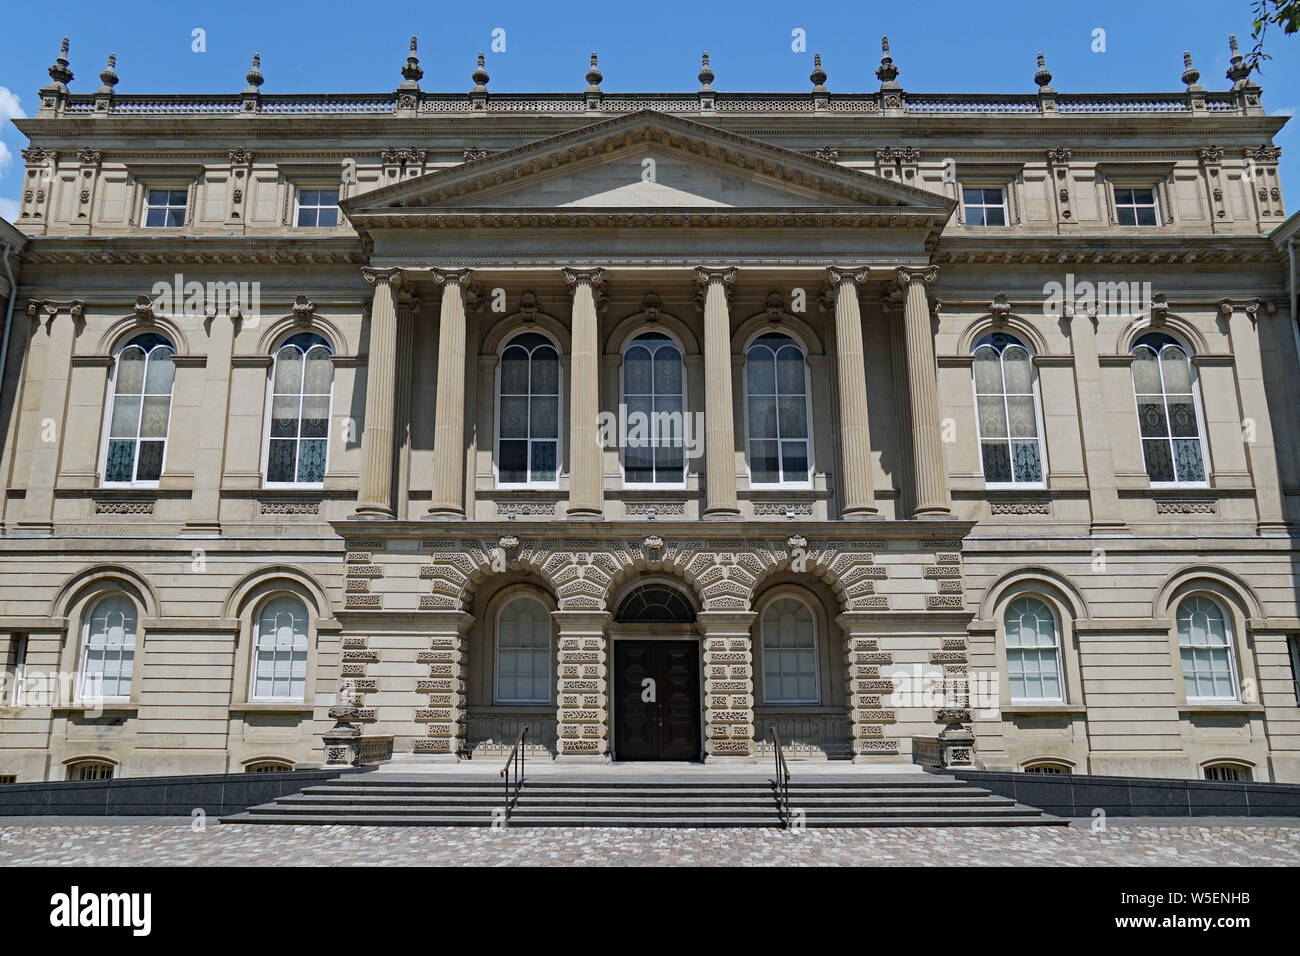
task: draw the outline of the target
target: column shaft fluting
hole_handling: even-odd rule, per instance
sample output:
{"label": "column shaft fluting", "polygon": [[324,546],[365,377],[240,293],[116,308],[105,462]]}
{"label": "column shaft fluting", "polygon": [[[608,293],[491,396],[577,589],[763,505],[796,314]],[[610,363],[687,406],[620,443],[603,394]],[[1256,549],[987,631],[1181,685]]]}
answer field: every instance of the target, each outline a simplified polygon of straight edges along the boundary
{"label": "column shaft fluting", "polygon": [[857,283],[867,280],[867,270],[847,271],[832,268],[827,272],[834,291],[842,467],[841,481],[844,518],[857,519],[874,517],[878,515],[873,484],[864,347]]}
{"label": "column shaft fluting", "polygon": [[362,276],[375,287],[371,310],[369,351],[367,371],[365,422],[362,440],[357,516],[369,518],[392,518],[393,447],[393,430],[395,399],[397,328],[396,291],[401,283],[400,270],[381,271],[365,269]]}
{"label": "column shaft fluting", "polygon": [[569,439],[569,494],[568,517],[600,518],[603,513],[602,467],[598,431],[599,401],[598,325],[597,288],[603,281],[603,270],[580,271],[565,269],[564,276],[572,291],[572,326]]}
{"label": "column shaft fluting", "polygon": [[430,514],[452,518],[464,516],[464,485],[465,355],[467,331],[465,296],[471,270],[448,271],[433,269],[433,278],[443,287],[440,311],[434,445],[434,470]]}
{"label": "column shaft fluting", "polygon": [[736,488],[735,445],[732,377],[731,336],[727,288],[735,279],[736,269],[712,270],[701,268],[696,271],[696,282],[704,286],[704,342],[706,382],[706,518],[730,518],[739,516]]}
{"label": "column shaft fluting", "polygon": [[937,277],[937,266],[918,269],[898,269],[898,280],[904,287],[904,310],[909,392],[912,417],[914,475],[916,483],[916,503],[914,518],[949,517],[950,512],[942,450],[938,392],[930,314],[925,285]]}

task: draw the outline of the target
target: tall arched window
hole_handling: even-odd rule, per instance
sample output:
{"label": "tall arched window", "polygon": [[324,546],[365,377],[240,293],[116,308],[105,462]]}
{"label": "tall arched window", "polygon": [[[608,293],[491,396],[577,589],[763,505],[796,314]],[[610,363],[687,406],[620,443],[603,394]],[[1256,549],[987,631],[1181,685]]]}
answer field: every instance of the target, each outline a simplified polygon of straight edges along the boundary
{"label": "tall arched window", "polygon": [[1192,595],[1179,604],[1176,614],[1176,621],[1185,692],[1187,699],[1208,699],[1237,700],[1235,669],[1231,645],[1231,628],[1225,613],[1217,603],[1201,595]]}
{"label": "tall arched window", "polygon": [[138,621],[137,607],[126,595],[118,593],[102,597],[89,611],[83,630],[79,699],[84,701],[128,699],[130,695]]}
{"label": "tall arched window", "polygon": [[308,619],[306,605],[293,595],[280,595],[269,600],[263,605],[256,619],[256,631],[254,651],[252,698],[259,700],[301,701],[305,699],[308,643]]}
{"label": "tall arched window", "polygon": [[814,704],[819,702],[816,626],[812,612],[805,603],[792,597],[782,597],[771,602],[763,612],[760,625],[763,662],[763,688],[765,703],[789,703]]}
{"label": "tall arched window", "polygon": [[323,482],[326,470],[333,371],[332,349],[324,338],[314,333],[298,333],[286,340],[276,353],[272,378],[271,406],[269,415],[266,480],[270,484],[319,484]]}
{"label": "tall arched window", "polygon": [[976,417],[984,477],[988,484],[1041,484],[1043,480],[1043,457],[1036,375],[1029,350],[1017,339],[1003,333],[992,333],[979,340],[973,354],[973,377],[977,410]]}
{"label": "tall arched window", "polygon": [[1008,606],[1004,616],[1009,688],[1012,702],[1035,701],[1064,701],[1059,632],[1055,615],[1047,604],[1036,598],[1026,596],[1015,599]]}
{"label": "tall arched window", "polygon": [[623,459],[625,480],[629,483],[660,484],[681,483],[684,479],[685,418],[683,361],[681,350],[671,338],[659,332],[648,332],[637,336],[628,344],[623,357],[623,400],[627,410],[627,432]]}
{"label": "tall arched window", "polygon": [[540,601],[530,597],[517,597],[507,603],[498,616],[496,650],[496,703],[545,703],[551,701],[552,674],[551,631],[552,623],[550,615]]}
{"label": "tall arched window", "polygon": [[1188,350],[1169,335],[1162,333],[1148,333],[1139,338],[1133,348],[1133,377],[1142,447],[1147,474],[1152,483],[1202,483],[1207,479],[1206,457],[1200,429],[1195,370],[1191,363]]}
{"label": "tall arched window", "polygon": [[811,453],[808,390],[804,350],[790,337],[779,333],[765,333],[755,339],[746,353],[747,413],[749,466],[752,484],[808,483],[811,471]]}
{"label": "tall arched window", "polygon": [[107,485],[155,484],[160,478],[163,468],[175,369],[173,362],[174,348],[168,340],[157,334],[148,333],[133,338],[118,354],[113,367],[111,386],[112,403],[102,461],[103,482]]}
{"label": "tall arched window", "polygon": [[[558,477],[560,410],[560,378],[558,349],[550,340],[538,332],[526,332],[514,337],[502,352],[500,365],[497,456],[499,481],[503,484],[555,483]],[[582,387],[594,388],[596,383],[582,383]]]}

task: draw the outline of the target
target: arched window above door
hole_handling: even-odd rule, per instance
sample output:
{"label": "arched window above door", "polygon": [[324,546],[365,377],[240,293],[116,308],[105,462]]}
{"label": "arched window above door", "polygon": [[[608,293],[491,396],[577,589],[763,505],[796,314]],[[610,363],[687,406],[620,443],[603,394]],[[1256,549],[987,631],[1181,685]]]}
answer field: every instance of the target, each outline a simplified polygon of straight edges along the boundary
{"label": "arched window above door", "polygon": [[637,588],[625,597],[619,606],[616,618],[619,622],[634,623],[689,623],[695,620],[695,609],[681,592],[666,584],[650,583]]}

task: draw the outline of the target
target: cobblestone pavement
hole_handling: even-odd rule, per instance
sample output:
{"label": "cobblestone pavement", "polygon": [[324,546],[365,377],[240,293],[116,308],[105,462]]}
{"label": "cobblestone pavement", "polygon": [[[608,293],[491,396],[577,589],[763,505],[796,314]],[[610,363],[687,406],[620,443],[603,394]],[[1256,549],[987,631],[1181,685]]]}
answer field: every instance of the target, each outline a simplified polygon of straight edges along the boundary
{"label": "cobblestone pavement", "polygon": [[1263,827],[1113,827],[1101,833],[1081,828],[952,828],[822,829],[798,832],[773,829],[516,829],[223,825],[195,833],[189,826],[139,824],[127,825],[0,827],[0,865],[488,865],[632,865],[810,866],[823,865],[1052,865],[1056,866],[1239,865],[1300,865],[1300,829]]}

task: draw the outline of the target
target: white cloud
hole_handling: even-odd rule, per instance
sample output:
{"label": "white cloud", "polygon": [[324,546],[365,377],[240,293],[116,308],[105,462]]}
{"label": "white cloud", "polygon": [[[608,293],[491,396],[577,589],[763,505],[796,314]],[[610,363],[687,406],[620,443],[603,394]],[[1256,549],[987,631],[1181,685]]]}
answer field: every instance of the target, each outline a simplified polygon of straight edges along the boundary
{"label": "white cloud", "polygon": [[0,217],[12,223],[17,219],[19,208],[19,200],[0,197]]}
{"label": "white cloud", "polygon": [[13,154],[7,145],[2,141],[0,141],[0,178],[2,178],[12,163],[13,159]]}
{"label": "white cloud", "polygon": [[0,85],[0,121],[22,118],[26,116],[20,104],[19,96],[6,87]]}

